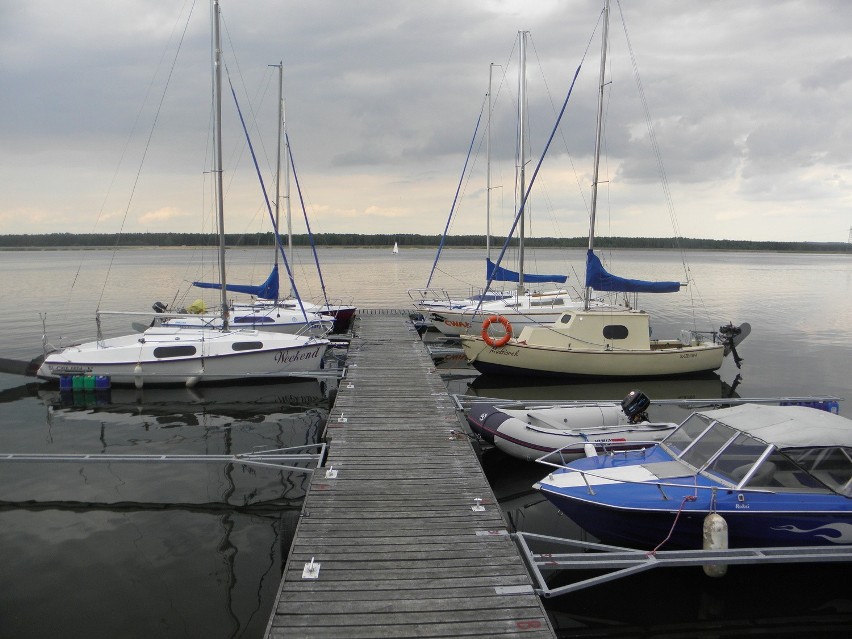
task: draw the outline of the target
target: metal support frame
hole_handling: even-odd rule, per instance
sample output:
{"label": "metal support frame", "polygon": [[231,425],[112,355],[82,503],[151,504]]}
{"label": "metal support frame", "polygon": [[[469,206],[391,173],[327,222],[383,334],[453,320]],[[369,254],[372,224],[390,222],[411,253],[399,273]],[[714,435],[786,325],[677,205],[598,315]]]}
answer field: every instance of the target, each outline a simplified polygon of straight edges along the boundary
{"label": "metal support frame", "polygon": [[[650,404],[655,405],[671,405],[698,408],[712,406],[731,406],[749,403],[776,404],[783,402],[840,402],[843,398],[827,395],[817,395],[813,396],[791,396],[755,398],[716,398],[694,399],[651,399]],[[452,397],[458,410],[466,410],[472,402],[511,406],[522,404],[534,404],[543,408],[554,406],[589,405],[590,400],[515,400],[507,399],[482,397],[459,394],[453,394]],[[611,403],[620,405],[621,399],[615,400],[591,400],[595,404]]]}
{"label": "metal support frame", "polygon": [[[0,461],[19,462],[81,463],[90,462],[113,463],[228,463],[309,473],[313,472],[317,466],[321,465],[326,455],[326,443],[320,443],[231,455],[210,455],[174,454],[170,455],[122,454],[30,454],[0,453]],[[292,465],[299,462],[306,462],[314,464],[306,467]],[[314,453],[306,452],[311,449],[319,450]]]}
{"label": "metal support frame", "polygon": [[[524,532],[517,532],[512,534],[526,560],[537,585],[536,593],[546,598],[558,596],[601,584],[658,567],[674,567],[716,565],[790,563],[846,562],[852,561],[852,547],[826,546],[758,548],[741,548],[721,550],[676,550],[652,552]],[[605,570],[610,572],[555,588],[549,588],[542,572],[559,570]],[[579,548],[580,552],[556,553],[533,553],[527,540]]]}

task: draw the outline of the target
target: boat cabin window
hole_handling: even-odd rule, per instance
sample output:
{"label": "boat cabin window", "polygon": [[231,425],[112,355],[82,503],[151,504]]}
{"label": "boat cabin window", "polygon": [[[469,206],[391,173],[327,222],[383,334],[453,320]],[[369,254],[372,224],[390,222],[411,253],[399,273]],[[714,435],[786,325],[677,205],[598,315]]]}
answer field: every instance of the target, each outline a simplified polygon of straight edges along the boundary
{"label": "boat cabin window", "polygon": [[263,348],[263,343],[261,342],[251,341],[253,342],[237,342],[232,345],[232,350],[237,351],[259,350]]}
{"label": "boat cabin window", "polygon": [[560,323],[566,324],[570,322],[572,318],[573,317],[569,314],[564,314],[559,318]]}
{"label": "boat cabin window", "polygon": [[155,358],[166,358],[190,356],[195,355],[197,351],[196,347],[189,345],[179,345],[177,346],[164,346],[155,348],[153,354]]}
{"label": "boat cabin window", "polygon": [[561,298],[548,298],[544,299],[530,299],[530,306],[549,306],[564,305],[565,301]]}
{"label": "boat cabin window", "polygon": [[603,336],[607,339],[626,339],[630,333],[625,325],[606,325],[603,329]]}

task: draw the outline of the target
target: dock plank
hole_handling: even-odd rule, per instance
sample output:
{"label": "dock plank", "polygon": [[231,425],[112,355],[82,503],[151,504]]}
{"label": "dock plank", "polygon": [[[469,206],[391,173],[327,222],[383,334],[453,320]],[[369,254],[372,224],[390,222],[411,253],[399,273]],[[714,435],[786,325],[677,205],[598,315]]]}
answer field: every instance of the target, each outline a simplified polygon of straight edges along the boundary
{"label": "dock plank", "polygon": [[[455,406],[406,312],[364,313],[356,323],[348,350],[346,375],[340,382],[325,433],[329,446],[325,467],[317,470],[311,479],[266,634],[269,639],[281,637],[555,637],[554,632],[518,549],[509,536],[505,520],[468,439],[457,434],[463,429]],[[304,567],[312,561],[320,565],[317,573],[305,579]]]}

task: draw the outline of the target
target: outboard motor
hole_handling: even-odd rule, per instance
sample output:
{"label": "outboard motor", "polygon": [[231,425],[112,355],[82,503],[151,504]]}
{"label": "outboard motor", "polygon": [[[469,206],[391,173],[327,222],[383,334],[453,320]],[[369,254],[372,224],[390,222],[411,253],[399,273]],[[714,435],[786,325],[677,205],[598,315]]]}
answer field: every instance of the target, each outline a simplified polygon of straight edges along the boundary
{"label": "outboard motor", "polygon": [[163,303],[159,301],[156,301],[152,306],[153,310],[157,313],[163,313],[167,310],[167,306]]}
{"label": "outboard motor", "polygon": [[737,368],[741,368],[741,364],[743,360],[738,354],[735,347],[750,333],[750,324],[744,323],[739,326],[735,326],[731,323],[728,325],[720,327],[719,332],[722,338],[722,342],[725,347],[725,355],[732,353]]}
{"label": "outboard motor", "polygon": [[630,391],[626,397],[622,400],[621,405],[623,411],[627,416],[631,424],[637,423],[643,421],[648,421],[648,417],[646,411],[650,404],[650,398],[639,390],[634,389]]}

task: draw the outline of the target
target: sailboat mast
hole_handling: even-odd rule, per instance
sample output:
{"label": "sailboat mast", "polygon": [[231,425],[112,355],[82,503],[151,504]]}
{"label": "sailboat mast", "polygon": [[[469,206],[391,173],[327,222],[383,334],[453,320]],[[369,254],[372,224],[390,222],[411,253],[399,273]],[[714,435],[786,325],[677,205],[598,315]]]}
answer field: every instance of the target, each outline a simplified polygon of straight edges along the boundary
{"label": "sailboat mast", "polygon": [[213,0],[212,10],[213,56],[214,147],[214,164],[213,168],[214,180],[214,195],[219,235],[219,261],[221,292],[221,311],[223,323],[223,329],[227,330],[229,322],[229,311],[227,301],[226,280],[225,251],[222,162],[221,119],[222,102],[221,93],[221,48],[220,25],[220,9],[218,0]]}
{"label": "sailboat mast", "polygon": [[492,103],[492,79],[494,63],[490,63],[489,68],[488,103],[488,110],[486,146],[487,165],[486,186],[486,255],[488,260],[490,260],[491,250],[491,226],[490,222],[491,216],[491,143]]}
{"label": "sailboat mast", "polygon": [[[288,254],[292,263],[293,258],[293,238],[292,225],[290,172],[291,170],[291,157],[286,128],[286,115],[285,104],[283,94],[283,79],[279,87],[279,99],[281,117],[280,120],[283,133],[284,155],[284,190],[285,210],[287,222],[288,248]],[[296,293],[292,279],[291,279],[290,297],[296,297]]]}
{"label": "sailboat mast", "polygon": [[[289,145],[286,135],[286,128],[285,105],[283,95],[283,61],[276,65],[279,70],[278,95],[278,133],[277,156],[276,183],[275,214],[275,228],[280,230],[280,211],[281,191],[280,187],[282,171],[282,143],[284,146],[284,198],[286,205],[287,233],[288,237],[288,254],[292,256],[292,221],[290,203],[290,174]],[[278,264],[278,252],[277,247],[280,241],[280,236],[276,240],[275,263],[276,268]],[[290,297],[294,296],[291,283]]]}
{"label": "sailboat mast", "polygon": [[[275,228],[272,230],[277,234],[280,224],[280,192],[281,170],[281,142],[283,134],[283,101],[282,97],[283,69],[283,61],[280,61],[278,65],[269,65],[278,67],[278,137],[276,162],[275,213]],[[274,245],[274,265],[277,269],[278,263],[278,244],[279,238],[275,238]]]}
{"label": "sailboat mast", "polygon": [[[528,31],[520,31],[519,78],[519,187],[520,199],[522,203],[525,193],[525,168],[526,160],[525,156],[526,136],[526,42]],[[526,209],[519,219],[519,278],[517,293],[519,297],[524,294],[524,236]]]}
{"label": "sailboat mast", "polygon": [[[594,159],[590,216],[589,241],[588,247],[590,251],[594,249],[595,227],[598,190],[600,157],[603,122],[604,92],[605,86],[605,72],[609,22],[610,2],[606,0],[604,8],[604,14],[602,36],[600,71],[598,93],[598,108],[597,112],[595,150]],[[584,302],[584,309],[588,311],[591,300],[591,289],[588,285],[585,289]]]}

